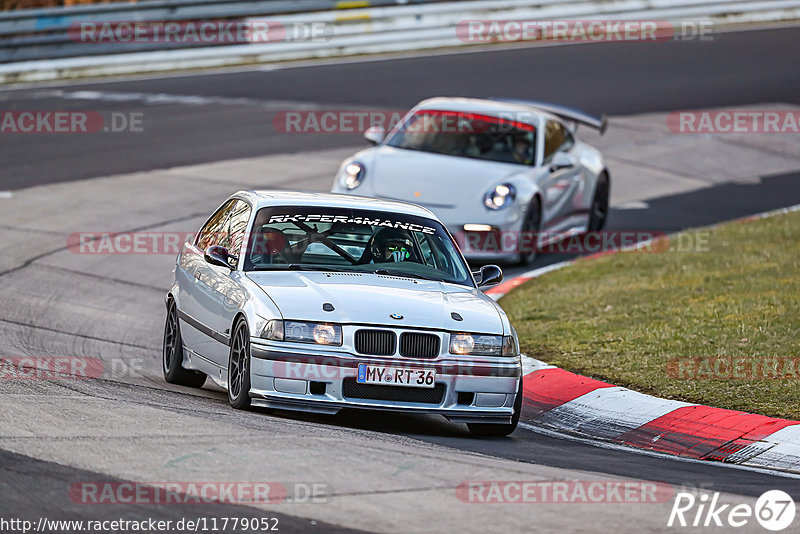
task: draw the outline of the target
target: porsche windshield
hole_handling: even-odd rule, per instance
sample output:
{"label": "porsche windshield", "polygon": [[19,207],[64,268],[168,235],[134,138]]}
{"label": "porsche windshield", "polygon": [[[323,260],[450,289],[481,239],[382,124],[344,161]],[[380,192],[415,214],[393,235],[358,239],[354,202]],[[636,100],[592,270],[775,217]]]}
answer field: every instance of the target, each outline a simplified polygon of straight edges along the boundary
{"label": "porsche windshield", "polygon": [[444,111],[422,110],[415,113],[395,131],[386,144],[391,147],[428,152],[452,156],[526,165],[533,165],[535,161],[536,132],[534,126],[524,123],[483,115]]}
{"label": "porsche windshield", "polygon": [[471,286],[473,282],[469,271],[451,238],[437,221],[425,218],[377,211],[316,207],[271,207],[261,209],[257,214],[247,247],[244,267],[245,271],[278,270],[317,270],[363,272],[447,282]]}

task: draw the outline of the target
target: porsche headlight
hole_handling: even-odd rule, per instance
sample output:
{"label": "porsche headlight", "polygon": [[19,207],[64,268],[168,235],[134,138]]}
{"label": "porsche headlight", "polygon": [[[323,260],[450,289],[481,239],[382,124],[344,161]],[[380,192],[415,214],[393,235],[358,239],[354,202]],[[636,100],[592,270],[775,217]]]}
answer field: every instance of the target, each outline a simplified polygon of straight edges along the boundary
{"label": "porsche headlight", "polygon": [[343,186],[350,190],[352,190],[360,186],[364,178],[366,171],[364,165],[359,162],[355,161],[345,166],[340,177],[340,180]]}
{"label": "porsche headlight", "polygon": [[449,351],[451,354],[464,355],[491,356],[516,356],[518,352],[516,342],[512,336],[483,335],[479,334],[456,333],[451,335]]}
{"label": "porsche headlight", "polygon": [[484,199],[484,203],[487,208],[494,210],[498,210],[511,204],[514,200],[516,196],[516,190],[512,184],[505,183],[497,185],[494,189],[487,193]]}
{"label": "porsche headlight", "polygon": [[272,320],[267,324],[262,333],[261,337],[272,340],[338,346],[342,346],[342,329],[340,325],[336,325],[324,323],[317,323],[290,321]]}

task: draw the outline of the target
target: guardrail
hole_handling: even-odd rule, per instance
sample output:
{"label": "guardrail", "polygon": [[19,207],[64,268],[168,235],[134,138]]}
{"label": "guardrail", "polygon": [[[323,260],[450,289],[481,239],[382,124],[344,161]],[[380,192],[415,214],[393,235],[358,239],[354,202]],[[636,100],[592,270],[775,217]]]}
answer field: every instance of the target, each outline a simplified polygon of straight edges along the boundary
{"label": "guardrail", "polygon": [[[0,13],[0,62],[6,62],[131,52],[158,49],[191,48],[193,44],[137,43],[116,43],[92,44],[75,41],[70,31],[82,22],[141,22],[232,21],[261,17],[268,20],[279,16],[296,15],[300,13],[329,12],[366,6],[392,6],[409,3],[395,0],[345,1],[321,0],[155,0],[138,3],[118,3],[85,5],[62,8],[49,8],[13,11]],[[413,0],[411,4],[417,5],[443,0]]]}
{"label": "guardrail", "polygon": [[[299,59],[468,45],[456,32],[457,23],[470,19],[513,20],[557,20],[595,19],[681,21],[703,21],[721,24],[776,21],[800,19],[800,0],[512,0],[468,0],[459,2],[435,0],[378,0],[345,2],[330,0],[156,0],[133,4],[101,4],[0,13],[0,62],[0,82],[36,81],[74,77],[237,65]],[[321,24],[326,28],[321,38],[309,40],[285,40],[211,46],[207,43],[125,42],[89,43],[75,37],[76,24],[82,22],[158,21],[162,22],[217,21],[222,20],[247,24],[279,21],[282,25]]]}

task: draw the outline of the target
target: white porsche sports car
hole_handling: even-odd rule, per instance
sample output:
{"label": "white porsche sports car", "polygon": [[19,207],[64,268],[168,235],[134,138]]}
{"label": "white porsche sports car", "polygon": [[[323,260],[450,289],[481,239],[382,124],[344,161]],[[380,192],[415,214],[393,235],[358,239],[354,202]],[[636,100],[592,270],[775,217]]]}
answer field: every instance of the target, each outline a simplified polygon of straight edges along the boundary
{"label": "white porsche sports car", "polygon": [[601,230],[606,222],[609,203],[610,175],[600,152],[575,137],[578,124],[584,124],[604,132],[607,121],[566,107],[534,102],[461,98],[433,98],[418,103],[388,134],[379,127],[371,127],[364,136],[376,146],[359,152],[343,162],[334,181],[332,192],[413,202],[430,209],[443,221],[459,243],[466,258],[531,264],[538,248],[577,233]]}
{"label": "white porsche sports car", "polygon": [[200,388],[208,377],[227,390],[232,407],[242,409],[252,406],[329,413],[348,407],[443,415],[451,421],[467,423],[472,433],[480,435],[507,435],[517,427],[523,396],[518,338],[504,311],[478,288],[502,280],[502,271],[493,265],[472,274],[454,241],[439,220],[427,209],[409,204],[330,194],[249,191],[234,194],[208,219],[193,242],[187,242],[176,260],[175,281],[166,298],[167,316],[163,342],[163,373],[167,382]]}

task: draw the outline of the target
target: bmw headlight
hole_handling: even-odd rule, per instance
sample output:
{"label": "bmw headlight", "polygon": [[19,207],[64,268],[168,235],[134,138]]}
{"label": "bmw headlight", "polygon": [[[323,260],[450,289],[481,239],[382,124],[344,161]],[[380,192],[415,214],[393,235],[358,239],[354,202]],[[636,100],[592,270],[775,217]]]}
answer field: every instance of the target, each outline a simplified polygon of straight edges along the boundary
{"label": "bmw headlight", "polygon": [[364,178],[366,171],[364,165],[357,161],[353,161],[345,166],[340,177],[340,180],[343,186],[350,190],[352,190],[360,186]]}
{"label": "bmw headlight", "polygon": [[327,323],[317,323],[293,321],[272,320],[267,324],[262,333],[261,337],[270,340],[317,344],[324,345],[341,346],[343,337],[341,326]]}
{"label": "bmw headlight", "polygon": [[514,356],[518,355],[518,346],[513,336],[505,336],[459,333],[451,334],[449,351],[451,354],[464,355],[491,356]]}
{"label": "bmw headlight", "polygon": [[509,205],[513,202],[516,196],[516,190],[512,184],[504,183],[506,184],[499,184],[485,196],[484,203],[486,207],[493,210],[497,210]]}

